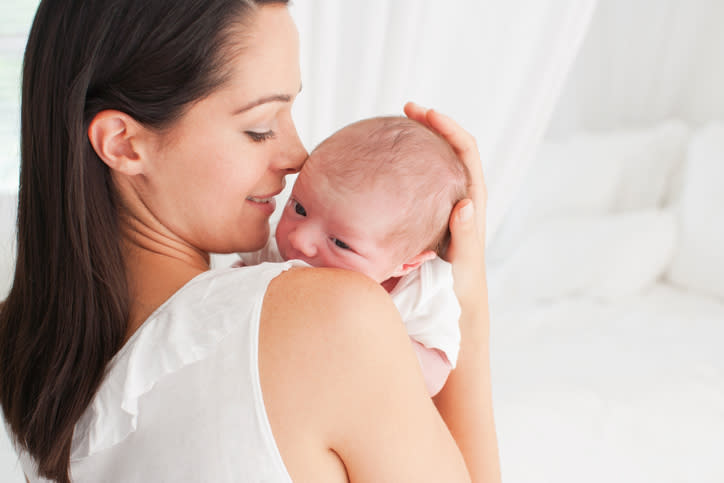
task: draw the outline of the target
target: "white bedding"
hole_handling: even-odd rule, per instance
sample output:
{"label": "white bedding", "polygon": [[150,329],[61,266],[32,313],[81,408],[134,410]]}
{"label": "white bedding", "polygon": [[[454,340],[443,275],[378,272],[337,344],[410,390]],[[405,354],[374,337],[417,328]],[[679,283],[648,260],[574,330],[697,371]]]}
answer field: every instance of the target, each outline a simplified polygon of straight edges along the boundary
{"label": "white bedding", "polygon": [[495,407],[504,480],[508,483],[581,482],[677,482],[724,482],[724,356],[720,346],[724,338],[724,303],[658,283],[638,295],[604,303],[594,298],[580,296],[518,310],[503,310],[492,304],[492,351]]}
{"label": "white bedding", "polygon": [[[723,483],[724,477],[724,295],[722,291],[724,225],[720,224],[724,201],[716,182],[722,174],[724,124],[690,130],[678,121],[671,121],[633,131],[583,133],[543,146],[502,229],[489,250],[494,395],[504,481],[513,483],[592,482]],[[677,286],[661,283],[671,279]]]}

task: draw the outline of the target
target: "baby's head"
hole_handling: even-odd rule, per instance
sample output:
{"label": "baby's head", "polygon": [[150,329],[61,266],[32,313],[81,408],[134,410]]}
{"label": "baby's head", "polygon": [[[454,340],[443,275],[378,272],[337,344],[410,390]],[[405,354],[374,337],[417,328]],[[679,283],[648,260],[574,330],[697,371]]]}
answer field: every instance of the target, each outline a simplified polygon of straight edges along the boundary
{"label": "baby's head", "polygon": [[298,177],[277,228],[276,239],[281,255],[286,259],[301,259],[314,266],[346,268],[360,272],[379,282],[404,275],[443,251],[449,239],[448,222],[451,210],[456,202],[466,197],[470,174],[445,140],[421,124],[403,117],[380,117],[363,120],[342,128],[324,141],[310,154]]}

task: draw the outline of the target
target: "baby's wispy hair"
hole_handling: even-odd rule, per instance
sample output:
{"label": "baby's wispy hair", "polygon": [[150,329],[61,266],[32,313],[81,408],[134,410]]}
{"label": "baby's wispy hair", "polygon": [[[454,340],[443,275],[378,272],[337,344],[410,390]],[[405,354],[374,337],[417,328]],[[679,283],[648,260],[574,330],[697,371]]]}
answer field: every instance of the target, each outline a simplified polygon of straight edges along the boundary
{"label": "baby's wispy hair", "polygon": [[442,137],[419,122],[400,116],[370,118],[356,122],[345,127],[321,143],[314,151],[321,155],[315,157],[322,163],[321,170],[336,189],[353,191],[354,193],[389,194],[396,201],[389,209],[397,210],[396,225],[390,232],[386,241],[394,242],[403,247],[408,256],[430,249],[442,254],[446,248],[450,237],[448,223],[451,210],[458,201],[467,197],[470,177],[467,167],[462,163],[448,143]]}

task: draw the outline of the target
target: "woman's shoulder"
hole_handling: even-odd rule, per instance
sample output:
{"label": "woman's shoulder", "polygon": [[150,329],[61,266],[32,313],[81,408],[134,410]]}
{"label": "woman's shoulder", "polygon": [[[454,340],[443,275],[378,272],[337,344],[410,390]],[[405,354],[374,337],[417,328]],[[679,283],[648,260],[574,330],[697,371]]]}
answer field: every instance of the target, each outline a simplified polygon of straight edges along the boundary
{"label": "woman's shoulder", "polygon": [[357,272],[336,268],[328,268],[312,267],[305,264],[283,272],[275,279],[269,288],[270,292],[276,289],[286,290],[291,288],[312,296],[316,295],[322,297],[333,295],[353,298],[387,294],[382,287],[371,279]]}
{"label": "woman's shoulder", "polygon": [[[260,320],[259,350],[261,370],[268,366],[274,384],[280,384],[279,389],[285,393],[305,393],[317,401],[311,411],[321,408],[322,397],[329,387],[335,387],[330,402],[338,404],[344,388],[367,387],[380,368],[375,366],[383,361],[387,365],[400,367],[404,360],[414,361],[414,356],[400,315],[388,294],[380,285],[360,274],[346,270],[321,268],[299,268],[281,274],[270,283],[264,299]],[[418,370],[414,363],[408,366]]]}
{"label": "woman's shoulder", "polygon": [[211,270],[201,274],[190,281],[155,312],[148,320],[160,317],[168,317],[168,312],[174,312],[180,308],[194,311],[203,305],[218,305],[221,311],[228,305],[250,306],[253,301],[262,302],[267,313],[277,317],[289,316],[298,318],[306,313],[313,314],[319,322],[345,317],[364,316],[394,308],[388,294],[379,284],[359,273],[341,269],[312,267],[300,261],[287,261],[281,263],[267,262],[257,265]]}
{"label": "woman's shoulder", "polygon": [[[269,319],[271,323],[286,324],[300,323],[309,330],[333,331],[339,335],[346,331],[354,331],[364,327],[373,331],[382,319],[400,320],[399,329],[403,328],[399,315],[388,293],[377,283],[365,276],[348,270],[329,268],[304,268],[300,267],[281,273],[270,282],[264,300],[262,321]],[[313,326],[309,326],[308,321],[313,319],[317,323]]]}
{"label": "woman's shoulder", "polygon": [[397,343],[403,350],[409,342],[399,313],[388,293],[377,283],[361,274],[346,270],[330,268],[310,268],[294,268],[282,273],[271,281],[264,297],[260,320],[260,346],[264,341],[264,334],[268,335],[276,346],[287,344],[294,346],[302,345],[309,350],[325,351],[327,361],[339,354],[347,358],[357,355],[363,358],[367,356],[366,351],[376,351],[381,344]]}
{"label": "woman's shoulder", "polygon": [[266,262],[251,266],[233,266],[222,268],[216,268],[202,272],[189,280],[151,313],[144,321],[138,332],[142,332],[160,320],[174,320],[194,315],[198,312],[205,313],[211,312],[216,313],[238,310],[243,307],[250,309],[256,305],[260,305],[271,281],[286,271],[299,267],[309,266],[301,261],[287,261],[285,262]]}
{"label": "woman's shoulder", "polygon": [[[350,480],[373,481],[418,481],[429,476],[436,481],[459,481],[453,475],[465,472],[461,458],[445,426],[430,400],[414,353],[400,316],[386,291],[379,285],[359,274],[337,269],[293,269],[276,277],[270,284],[264,300],[260,322],[259,345],[259,373],[265,406],[276,442],[292,480],[308,480],[321,473],[320,467],[337,468],[342,464]],[[419,454],[428,462],[422,464],[418,461]]]}
{"label": "woman's shoulder", "polygon": [[389,295],[379,284],[358,273],[346,270],[329,268],[296,268],[281,274],[270,282],[264,298],[260,317],[259,340],[260,368],[269,367],[272,374],[286,374],[283,378],[275,377],[282,390],[305,392],[310,395],[320,396],[335,377],[344,377],[343,385],[362,383],[375,372],[366,368],[380,353],[389,358],[388,363],[412,355],[408,337],[400,316]]}

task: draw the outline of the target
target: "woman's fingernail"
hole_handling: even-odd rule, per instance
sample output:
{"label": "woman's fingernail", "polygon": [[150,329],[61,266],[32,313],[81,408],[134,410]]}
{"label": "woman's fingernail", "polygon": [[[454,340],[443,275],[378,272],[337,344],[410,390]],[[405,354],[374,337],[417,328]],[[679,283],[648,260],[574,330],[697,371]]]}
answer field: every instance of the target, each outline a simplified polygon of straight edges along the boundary
{"label": "woman's fingernail", "polygon": [[461,208],[459,218],[461,221],[465,222],[469,221],[472,217],[473,213],[473,203],[469,201],[466,205]]}

